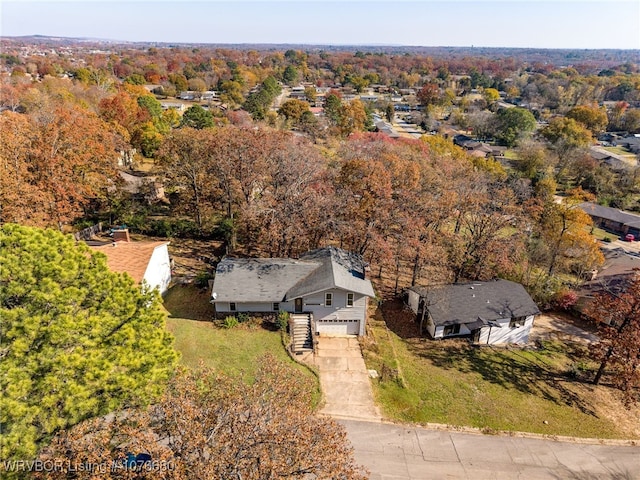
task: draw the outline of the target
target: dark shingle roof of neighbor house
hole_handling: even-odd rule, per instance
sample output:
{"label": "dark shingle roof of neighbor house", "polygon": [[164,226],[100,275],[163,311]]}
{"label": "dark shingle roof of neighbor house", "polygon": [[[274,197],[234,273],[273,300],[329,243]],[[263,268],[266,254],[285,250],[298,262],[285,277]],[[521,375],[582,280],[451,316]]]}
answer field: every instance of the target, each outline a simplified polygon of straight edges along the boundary
{"label": "dark shingle roof of neighbor house", "polygon": [[412,287],[411,290],[426,298],[429,312],[435,325],[472,324],[479,320],[484,322],[508,318],[535,315],[540,313],[539,309],[521,284],[501,279],[492,281],[445,285],[432,287]]}
{"label": "dark shingle roof of neighbor house", "polygon": [[281,302],[333,288],[338,288],[373,297],[374,293],[370,281],[364,278],[364,263],[359,256],[333,247],[310,251],[299,259],[277,258],[236,258],[226,257],[218,264],[212,292],[215,293],[215,302]]}
{"label": "dark shingle roof of neighbor house", "polygon": [[584,202],[577,206],[589,215],[620,223],[624,225],[635,226],[640,224],[640,215],[631,214],[614,208],[602,206],[600,205],[588,202]]}

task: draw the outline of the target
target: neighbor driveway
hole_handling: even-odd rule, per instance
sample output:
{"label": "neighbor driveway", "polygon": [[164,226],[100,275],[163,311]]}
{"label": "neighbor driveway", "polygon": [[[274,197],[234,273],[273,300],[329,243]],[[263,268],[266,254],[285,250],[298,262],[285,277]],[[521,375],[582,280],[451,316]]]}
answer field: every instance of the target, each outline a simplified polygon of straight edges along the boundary
{"label": "neighbor driveway", "polygon": [[327,337],[321,336],[317,338],[316,354],[314,360],[315,365],[319,372],[321,388],[324,396],[324,405],[320,413],[332,416],[337,418],[360,419],[372,421],[380,421],[381,417],[379,411],[374,402],[371,384],[362,354],[358,340],[355,336],[335,337]]}
{"label": "neighbor driveway", "polygon": [[536,317],[529,339],[531,341],[553,339],[551,340],[570,341],[589,344],[598,340],[593,327],[590,328],[581,321],[570,316],[560,313],[549,312]]}

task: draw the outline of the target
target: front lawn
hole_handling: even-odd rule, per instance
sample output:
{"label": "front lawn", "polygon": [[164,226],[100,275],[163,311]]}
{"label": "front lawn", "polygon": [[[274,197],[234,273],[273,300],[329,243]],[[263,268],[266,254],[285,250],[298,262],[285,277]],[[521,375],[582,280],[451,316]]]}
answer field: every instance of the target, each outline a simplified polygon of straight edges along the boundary
{"label": "front lawn", "polygon": [[316,387],[313,402],[317,403],[319,396],[319,389],[316,377],[306,368],[293,361],[288,355],[283,345],[280,332],[263,327],[260,322],[253,321],[228,329],[222,327],[211,321],[213,317],[213,308],[209,303],[209,292],[192,285],[176,285],[167,292],[163,303],[169,314],[166,327],[175,336],[175,347],[181,354],[181,363],[189,367],[196,367],[202,362],[207,366],[227,375],[234,376],[243,375],[246,381],[252,381],[261,358],[267,353],[299,370],[300,374],[313,380]]}
{"label": "front lawn", "polygon": [[[431,341],[407,335],[410,325],[403,331],[398,330],[402,338],[386,328],[379,311],[371,324],[372,339],[364,346],[367,368],[387,373],[380,382],[374,382],[374,393],[385,415],[393,420],[417,423],[439,423],[452,425],[477,427],[489,432],[498,430],[517,431],[554,435],[600,438],[639,438],[638,426],[617,424],[605,411],[612,406],[601,403],[603,398],[611,399],[610,390],[604,387],[594,387],[587,382],[592,366],[584,357],[585,347],[544,341],[544,349],[534,350],[494,347],[473,347],[464,341]],[[619,401],[614,408],[623,409]],[[630,417],[638,416],[636,410]]]}

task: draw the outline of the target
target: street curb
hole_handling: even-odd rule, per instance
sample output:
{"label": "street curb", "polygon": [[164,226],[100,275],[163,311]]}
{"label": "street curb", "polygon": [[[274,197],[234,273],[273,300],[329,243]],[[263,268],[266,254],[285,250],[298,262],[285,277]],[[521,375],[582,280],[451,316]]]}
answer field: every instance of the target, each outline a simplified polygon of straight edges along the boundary
{"label": "street curb", "polygon": [[545,434],[539,434],[526,432],[508,431],[488,430],[475,427],[459,426],[435,423],[415,424],[410,424],[381,419],[381,421],[358,418],[354,418],[331,416],[339,420],[351,420],[379,424],[377,423],[399,426],[407,428],[422,428],[435,431],[443,431],[451,433],[457,433],[472,434],[480,436],[494,436],[520,438],[524,438],[553,441],[561,443],[567,443],[593,445],[626,446],[636,447],[640,446],[640,439],[604,439],[575,437]]}

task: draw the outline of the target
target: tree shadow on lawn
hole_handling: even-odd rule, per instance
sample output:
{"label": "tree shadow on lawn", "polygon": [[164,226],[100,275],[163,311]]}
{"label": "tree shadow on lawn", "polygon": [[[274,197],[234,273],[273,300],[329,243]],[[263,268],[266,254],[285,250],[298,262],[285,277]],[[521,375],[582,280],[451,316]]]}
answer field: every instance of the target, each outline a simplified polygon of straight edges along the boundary
{"label": "tree shadow on lawn", "polygon": [[535,395],[557,404],[575,407],[586,414],[597,416],[592,407],[566,386],[567,382],[586,383],[570,376],[569,371],[552,363],[553,357],[564,355],[572,362],[579,362],[585,358],[584,346],[571,343],[543,342],[539,343],[540,351],[527,351],[510,348],[487,346],[473,346],[464,340],[429,340],[419,335],[419,325],[415,320],[415,314],[403,305],[402,299],[396,298],[384,302],[381,307],[387,327],[406,342],[407,347],[412,354],[428,360],[434,365],[444,369],[454,369],[464,373],[478,373],[485,380],[507,389],[514,389],[527,394]]}
{"label": "tree shadow on lawn", "polygon": [[[578,395],[565,385],[569,382],[579,382],[571,377],[566,371],[551,362],[552,357],[559,353],[552,350],[539,352],[525,351],[487,346],[471,346],[465,341],[457,340],[423,341],[407,341],[408,348],[414,355],[429,360],[433,365],[446,370],[454,369],[462,373],[476,373],[481,375],[483,379],[506,389],[513,389],[528,394],[537,396],[559,405],[565,405],[578,408],[583,413],[597,417],[593,408]],[[570,358],[578,358],[578,351],[561,351]]]}
{"label": "tree shadow on lawn", "polygon": [[210,291],[206,288],[200,288],[192,284],[191,285],[175,284],[166,293],[164,297],[164,308],[168,311],[171,318],[179,318],[204,321],[213,321],[215,310],[213,306],[210,302]]}

